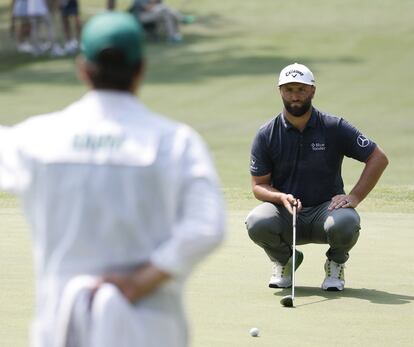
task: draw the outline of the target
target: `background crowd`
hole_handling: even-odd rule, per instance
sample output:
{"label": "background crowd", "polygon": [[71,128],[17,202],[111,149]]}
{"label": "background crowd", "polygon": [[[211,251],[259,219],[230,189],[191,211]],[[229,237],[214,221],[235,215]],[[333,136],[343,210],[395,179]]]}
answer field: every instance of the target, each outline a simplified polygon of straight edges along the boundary
{"label": "background crowd", "polygon": [[[10,30],[17,52],[28,53],[34,56],[48,55],[54,57],[58,57],[77,54],[79,47],[79,38],[82,25],[80,0],[12,0],[11,7],[11,20]],[[126,10],[134,14],[138,21],[140,21],[147,32],[149,38],[174,43],[179,43],[183,41],[183,37],[180,31],[180,24],[189,24],[195,21],[195,16],[185,15],[169,6],[161,0],[132,0],[130,7]],[[103,6],[108,10],[116,9],[116,0],[108,0]]]}

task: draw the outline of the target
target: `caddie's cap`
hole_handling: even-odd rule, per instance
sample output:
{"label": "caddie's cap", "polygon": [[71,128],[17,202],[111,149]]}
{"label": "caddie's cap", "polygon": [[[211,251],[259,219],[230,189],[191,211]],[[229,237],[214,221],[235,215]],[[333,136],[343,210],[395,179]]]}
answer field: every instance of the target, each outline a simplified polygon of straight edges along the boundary
{"label": "caddie's cap", "polygon": [[117,49],[123,53],[127,64],[133,65],[139,62],[143,57],[143,30],[135,17],[131,14],[124,12],[112,11],[108,11],[96,15],[89,19],[82,30],[81,39],[81,51],[87,60],[91,62],[98,62],[98,58],[101,52],[107,49]]}
{"label": "caddie's cap", "polygon": [[289,83],[300,83],[315,86],[315,80],[313,74],[307,66],[301,64],[295,63],[284,67],[280,73],[278,84],[280,86]]}

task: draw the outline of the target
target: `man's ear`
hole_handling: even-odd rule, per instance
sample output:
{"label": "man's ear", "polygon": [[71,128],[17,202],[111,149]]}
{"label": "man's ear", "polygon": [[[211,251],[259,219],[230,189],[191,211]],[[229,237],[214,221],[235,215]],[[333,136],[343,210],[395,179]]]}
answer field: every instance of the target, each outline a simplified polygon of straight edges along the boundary
{"label": "man's ear", "polygon": [[76,67],[77,75],[78,79],[88,86],[89,87],[93,86],[92,85],[88,72],[87,63],[84,57],[79,55],[76,59]]}
{"label": "man's ear", "polygon": [[138,93],[138,92],[143,81],[145,75],[146,61],[144,60],[142,60],[138,66],[134,73],[134,77],[130,91],[133,93]]}
{"label": "man's ear", "polygon": [[313,93],[312,94],[312,99],[314,97],[316,90],[316,86],[312,86],[313,88],[312,89]]}

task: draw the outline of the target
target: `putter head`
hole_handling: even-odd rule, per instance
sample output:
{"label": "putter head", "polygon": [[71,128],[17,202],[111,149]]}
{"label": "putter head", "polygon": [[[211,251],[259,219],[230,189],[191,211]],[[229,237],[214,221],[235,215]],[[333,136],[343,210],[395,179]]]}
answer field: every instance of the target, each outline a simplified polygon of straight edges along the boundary
{"label": "putter head", "polygon": [[286,295],[288,296],[284,296],[280,301],[281,304],[285,307],[294,307],[294,300],[292,296],[293,295]]}

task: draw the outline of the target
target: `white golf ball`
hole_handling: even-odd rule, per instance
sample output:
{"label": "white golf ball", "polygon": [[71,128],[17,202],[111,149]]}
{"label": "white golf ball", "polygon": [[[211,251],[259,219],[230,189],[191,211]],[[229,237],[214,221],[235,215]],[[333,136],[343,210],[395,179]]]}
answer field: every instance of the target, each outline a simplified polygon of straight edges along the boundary
{"label": "white golf ball", "polygon": [[255,327],[254,327],[250,329],[250,335],[253,337],[258,337],[259,335],[259,329]]}

